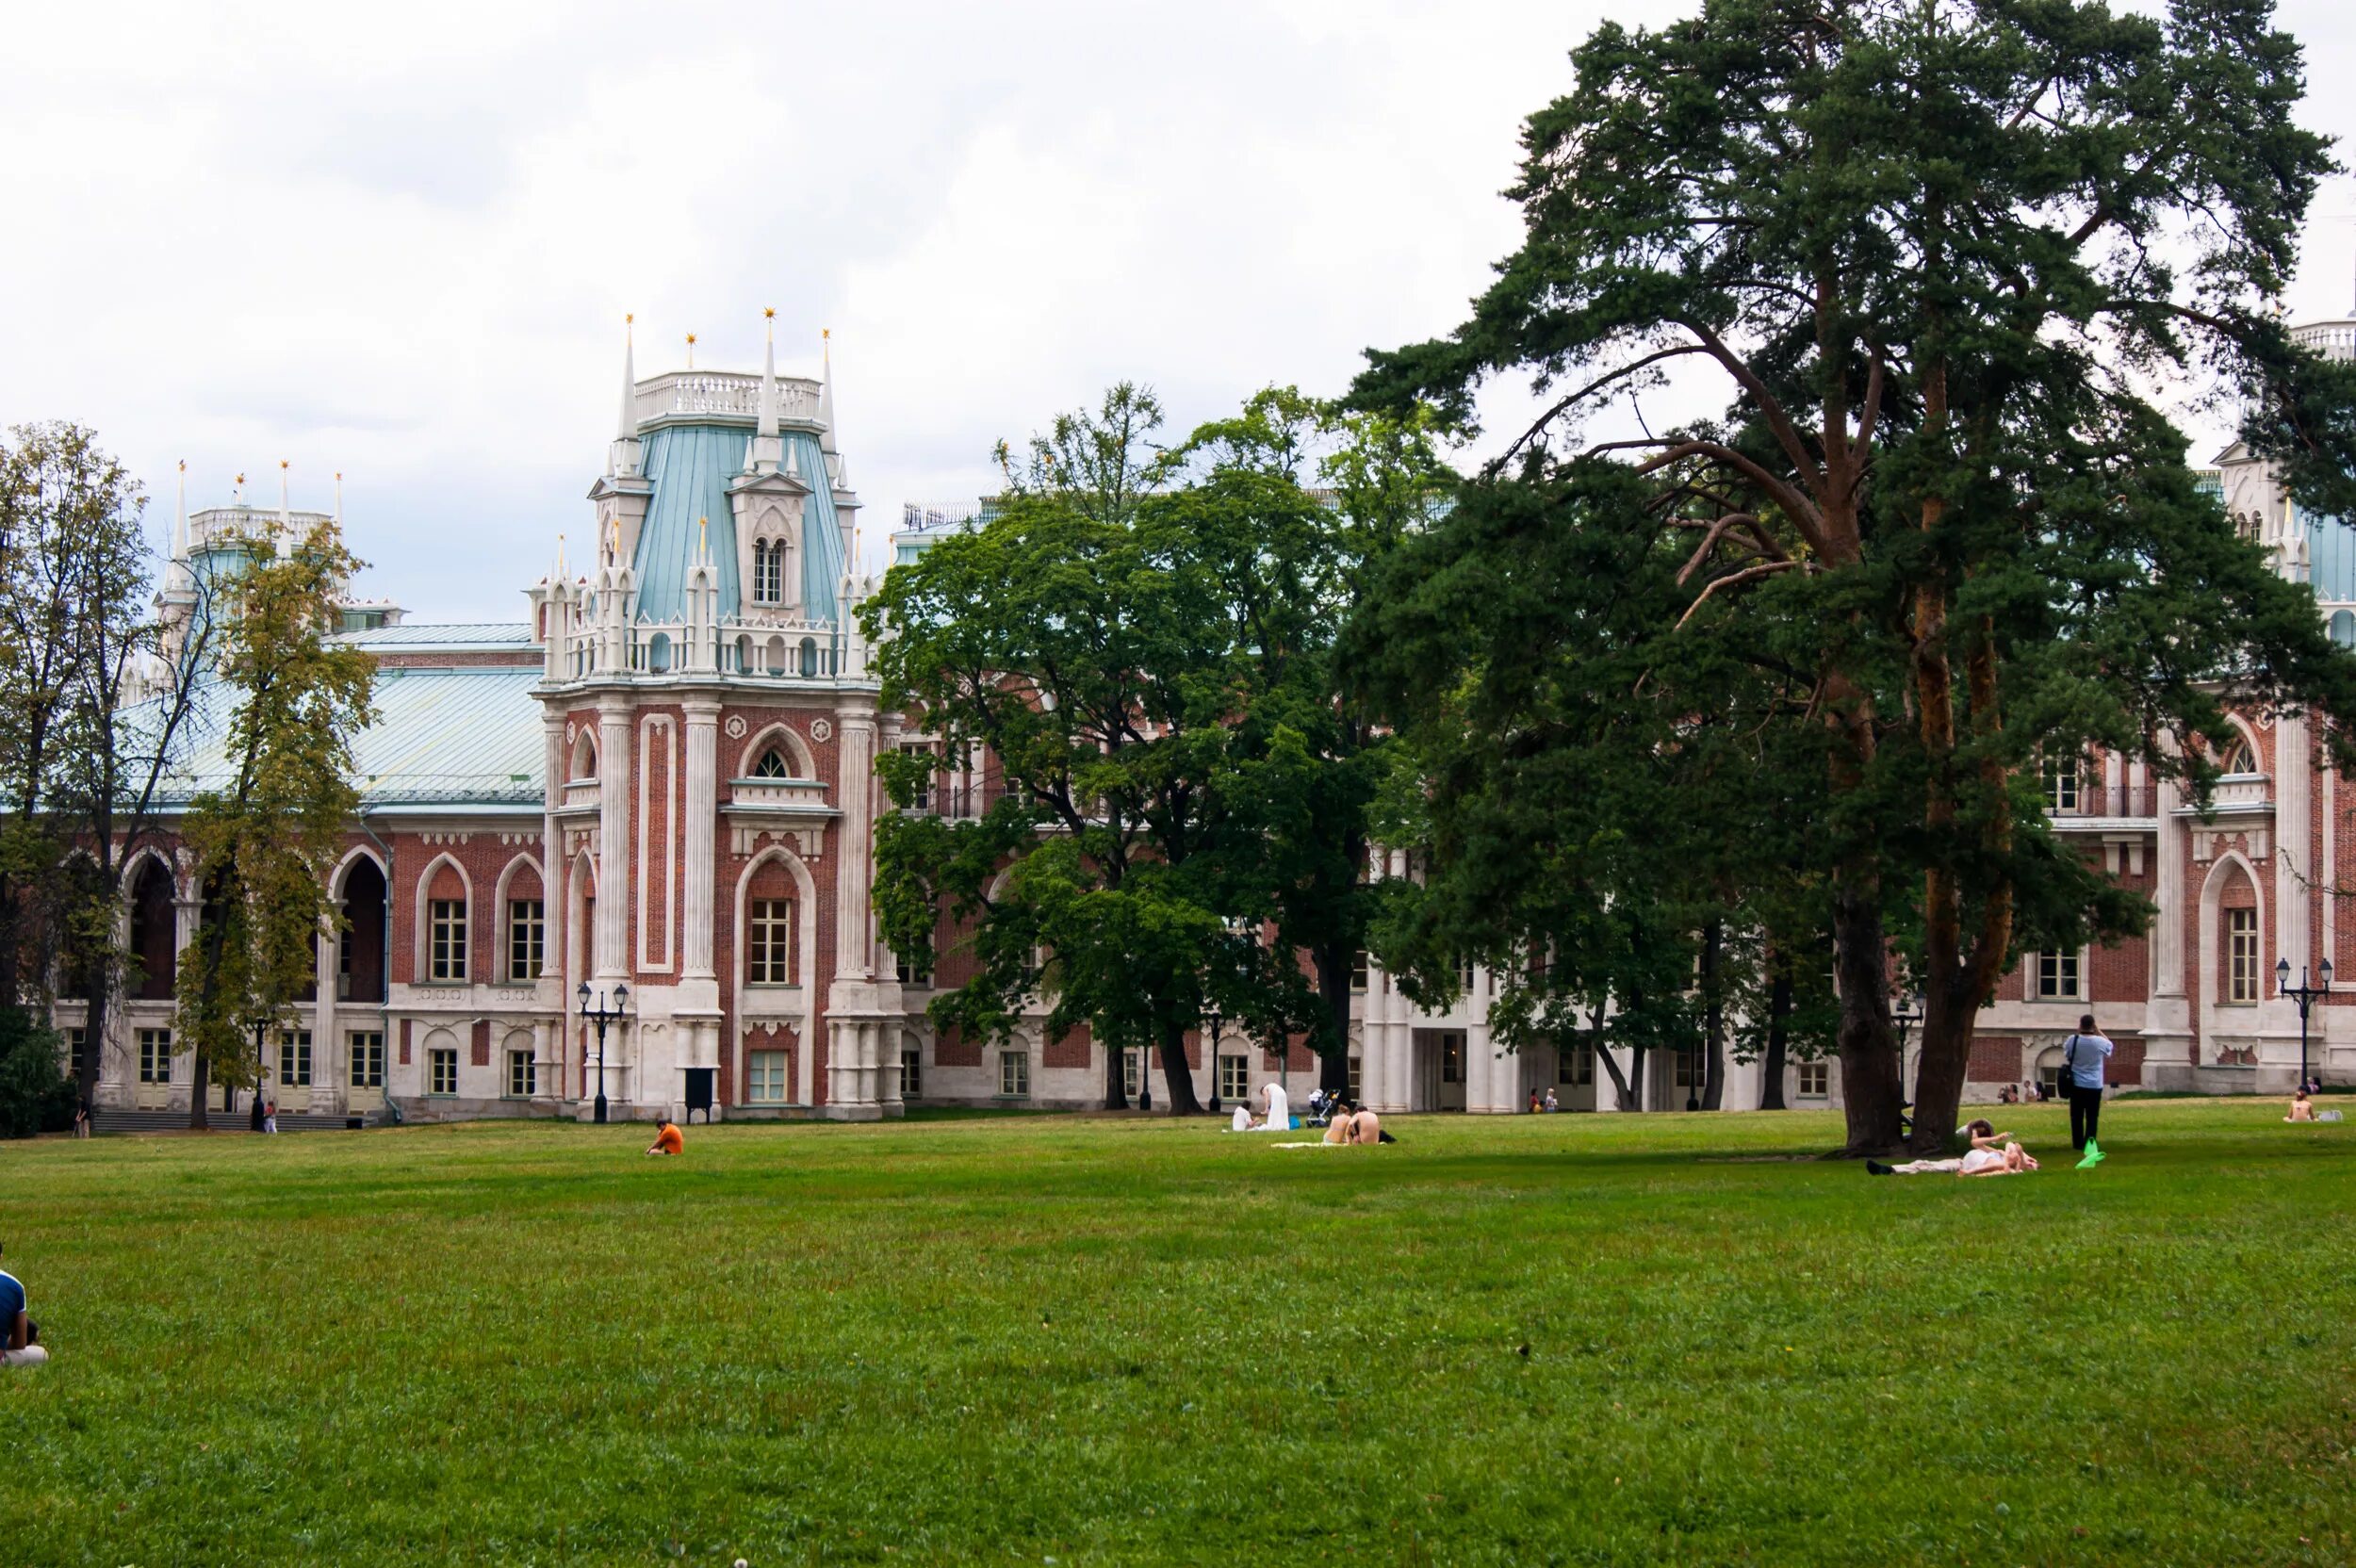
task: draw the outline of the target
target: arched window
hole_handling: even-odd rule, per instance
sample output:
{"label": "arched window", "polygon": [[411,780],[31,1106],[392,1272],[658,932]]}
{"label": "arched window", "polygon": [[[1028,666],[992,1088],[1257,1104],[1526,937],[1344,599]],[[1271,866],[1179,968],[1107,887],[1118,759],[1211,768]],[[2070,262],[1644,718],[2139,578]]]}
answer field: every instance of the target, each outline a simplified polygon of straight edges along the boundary
{"label": "arched window", "polygon": [[753,770],[752,776],[759,778],[783,779],[794,776],[778,749],[772,747],[765,750]]}
{"label": "arched window", "polygon": [[2329,633],[2334,644],[2343,647],[2356,646],[2356,612],[2343,609],[2333,612],[2329,622]]}
{"label": "arched window", "polygon": [[667,633],[656,632],[649,641],[647,648],[647,661],[649,670],[654,673],[664,673],[670,669],[672,661],[672,645]]}
{"label": "arched window", "polygon": [[137,972],[128,978],[127,992],[133,1000],[170,1001],[174,997],[176,953],[176,923],[172,879],[160,861],[149,858],[135,883],[132,902],[131,950]]}
{"label": "arched window", "polygon": [[785,547],[781,542],[757,541],[753,547],[753,563],[754,570],[753,597],[755,604],[777,605],[783,603],[783,586]]}
{"label": "arched window", "polygon": [[817,646],[813,639],[806,638],[801,641],[799,654],[801,675],[806,678],[814,678],[818,673],[818,655]]}
{"label": "arched window", "polygon": [[2225,748],[2220,772],[2229,775],[2248,775],[2259,772],[2253,752],[2246,739],[2236,739]]}
{"label": "arched window", "polygon": [[577,740],[572,760],[571,777],[577,780],[594,779],[597,776],[597,756],[595,743],[590,732],[584,729]]}

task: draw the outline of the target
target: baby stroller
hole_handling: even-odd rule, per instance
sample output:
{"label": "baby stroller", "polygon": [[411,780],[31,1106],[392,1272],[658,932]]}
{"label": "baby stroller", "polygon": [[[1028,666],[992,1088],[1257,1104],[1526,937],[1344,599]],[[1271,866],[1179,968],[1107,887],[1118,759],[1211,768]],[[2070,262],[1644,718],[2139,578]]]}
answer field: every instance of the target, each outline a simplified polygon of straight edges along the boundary
{"label": "baby stroller", "polygon": [[1335,1111],[1343,1102],[1343,1097],[1321,1087],[1311,1092],[1308,1102],[1308,1114],[1303,1119],[1303,1125],[1309,1127],[1323,1127],[1329,1125]]}

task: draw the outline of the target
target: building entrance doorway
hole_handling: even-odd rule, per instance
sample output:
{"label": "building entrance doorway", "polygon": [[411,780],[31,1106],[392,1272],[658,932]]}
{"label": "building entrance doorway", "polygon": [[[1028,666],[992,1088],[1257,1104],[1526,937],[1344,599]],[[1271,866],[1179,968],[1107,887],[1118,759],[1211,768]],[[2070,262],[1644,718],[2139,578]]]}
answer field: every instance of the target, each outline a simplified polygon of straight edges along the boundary
{"label": "building entrance doorway", "polygon": [[1413,1110],[1464,1111],[1466,1106],[1466,1037],[1464,1031],[1420,1030],[1414,1031],[1415,1073]]}

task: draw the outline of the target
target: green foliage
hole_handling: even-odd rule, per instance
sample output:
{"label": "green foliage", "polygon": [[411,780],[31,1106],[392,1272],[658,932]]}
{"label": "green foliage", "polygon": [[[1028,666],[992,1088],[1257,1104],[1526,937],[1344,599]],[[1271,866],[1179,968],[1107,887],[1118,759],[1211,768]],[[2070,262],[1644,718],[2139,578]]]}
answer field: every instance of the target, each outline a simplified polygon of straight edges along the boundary
{"label": "green foliage", "polygon": [[[1530,119],[1520,183],[1528,237],[1451,339],[1375,355],[1356,395],[1370,407],[1430,400],[1464,417],[1481,378],[1515,371],[1561,396],[1483,476],[1465,510],[1598,537],[1559,564],[1636,573],[1628,582],[1562,582],[1577,609],[1546,606],[1537,589],[1446,604],[1539,636],[1513,684],[1462,658],[1418,678],[1393,648],[1374,677],[1401,725],[1435,734],[1434,767],[1488,747],[1519,771],[1605,769],[1628,826],[1679,855],[1696,841],[1673,816],[1730,812],[1726,834],[1766,829],[1835,932],[1851,1147],[1893,1142],[1900,1102],[1889,1010],[1892,941],[1925,997],[1918,1126],[1952,1125],[1974,1015],[2023,947],[2120,936],[2149,915],[2050,830],[2031,777],[2043,760],[2102,749],[2206,788],[2201,740],[2221,734],[2221,702],[2356,716],[2356,658],[2330,646],[2307,590],[2279,575],[2193,484],[2183,444],[2149,388],[2195,368],[2239,390],[2250,414],[2244,435],[2310,505],[2356,502],[2356,374],[2296,349],[2274,312],[2309,199],[2334,166],[2322,141],[2295,124],[2299,52],[2258,0],[2183,0],[2159,20],[2076,3],[1708,0],[1698,16],[1650,32],[1606,24],[1573,54],[1578,88]],[[1688,370],[1724,378],[1731,400],[1722,420],[1580,449],[1579,425],[1606,403]],[[1402,573],[1383,619],[1436,649],[1435,598]],[[1710,792],[1712,759],[1752,749],[1756,799]],[[1759,888],[1765,855],[1732,885]],[[1450,717],[1461,678],[1474,706]]]}
{"label": "green foliage", "polygon": [[[1214,1007],[1266,1042],[1302,1037],[1338,1062],[1348,1023],[1348,967],[1375,908],[1365,876],[1367,814],[1383,771],[1382,738],[1336,691],[1334,636],[1376,557],[1426,520],[1442,476],[1428,421],[1334,415],[1288,391],[1268,391],[1167,453],[1147,444],[1161,416],[1149,394],[1121,385],[1094,414],[1066,416],[1039,442],[994,520],[893,569],[865,611],[890,705],[911,709],[942,753],[883,760],[886,787],[904,807],[931,786],[939,757],[986,750],[994,797],[973,821],[899,812],[878,824],[876,897],[889,942],[927,943],[944,907],[979,972],[931,1004],[941,1025],[1003,1038],[1035,992],[1052,998],[1051,1030],[1087,1023],[1109,1048],[1156,1047],[1166,1054]],[[1192,1090],[1172,1076],[1171,1102],[1188,1109]]]}
{"label": "green foliage", "polygon": [[224,749],[233,776],[225,787],[203,791],[190,805],[182,831],[207,903],[198,939],[181,954],[174,1044],[198,1054],[212,1081],[247,1087],[259,1082],[252,1032],[273,1021],[315,974],[315,944],[339,917],[326,891],[329,873],[358,804],[351,741],[371,720],[372,661],[364,650],[333,642],[339,593],[358,565],[332,522],[323,522],[281,555],[260,548],[236,580],[233,599],[221,618],[220,675],[234,700]]}
{"label": "green foliage", "polygon": [[[1195,1124],[1022,1118],[875,1126],[697,1125],[682,1160],[645,1160],[643,1129],[531,1122],[263,1137],[95,1139],[10,1159],[5,1244],[57,1359],[37,1372],[2,1372],[0,1528],[11,1562],[827,1563],[1367,1561],[1815,1564],[2298,1564],[2356,1558],[2345,1497],[2349,1413],[2323,1369],[2356,1359],[2347,1296],[2356,1240],[2334,1217],[2349,1178],[2348,1127],[2283,1127],[2281,1102],[2121,1103],[2104,1115],[2106,1165],[2072,1173],[2060,1107],[2005,1108],[2045,1171],[2020,1179],[1870,1178],[1805,1154],[1839,1135],[1834,1115],[1409,1117],[1382,1151],[1281,1150]],[[256,1346],[284,1369],[257,1397]]]}
{"label": "green foliage", "polygon": [[114,651],[110,642],[127,602],[144,597],[139,487],[85,428],[61,422],[16,426],[0,445],[0,1004],[40,1004],[79,900],[80,881],[65,862],[73,836],[72,803],[105,718],[90,701],[90,688]]}
{"label": "green foliage", "polygon": [[0,1137],[25,1138],[44,1131],[63,1131],[72,1125],[75,1096],[74,1085],[61,1069],[62,1041],[55,1032],[38,1022],[24,1007],[0,1004]]}

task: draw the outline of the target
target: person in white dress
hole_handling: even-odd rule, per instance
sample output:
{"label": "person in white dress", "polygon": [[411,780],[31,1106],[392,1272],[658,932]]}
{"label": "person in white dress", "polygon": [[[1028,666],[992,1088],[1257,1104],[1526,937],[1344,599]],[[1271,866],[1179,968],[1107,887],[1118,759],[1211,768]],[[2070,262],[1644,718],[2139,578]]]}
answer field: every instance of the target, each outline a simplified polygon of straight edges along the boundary
{"label": "person in white dress", "polygon": [[1286,1092],[1280,1084],[1272,1082],[1267,1086],[1266,1091],[1268,1115],[1262,1130],[1290,1131],[1290,1118],[1288,1098]]}

